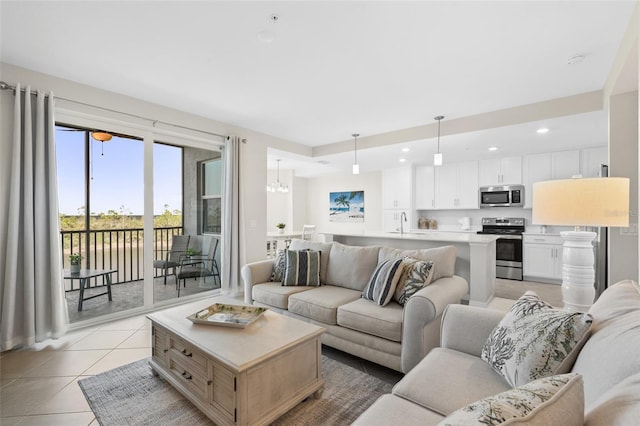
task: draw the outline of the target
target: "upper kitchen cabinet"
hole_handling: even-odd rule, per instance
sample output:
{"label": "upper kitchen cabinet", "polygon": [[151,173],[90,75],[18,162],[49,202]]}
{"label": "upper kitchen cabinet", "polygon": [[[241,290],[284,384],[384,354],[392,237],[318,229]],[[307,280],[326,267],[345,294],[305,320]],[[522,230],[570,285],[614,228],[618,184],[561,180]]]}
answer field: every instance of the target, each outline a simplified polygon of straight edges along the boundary
{"label": "upper kitchen cabinet", "polygon": [[415,170],[415,208],[418,210],[436,209],[435,200],[435,175],[434,166],[417,166]]}
{"label": "upper kitchen cabinet", "polygon": [[435,168],[435,207],[438,209],[474,209],[479,208],[478,203],[478,162],[474,161],[454,163],[445,164]]}
{"label": "upper kitchen cabinet", "polygon": [[383,209],[411,209],[412,187],[412,171],[411,167],[402,167],[382,170],[382,199]]}
{"label": "upper kitchen cabinet", "polygon": [[608,148],[605,146],[593,148],[583,149],[581,152],[581,174],[585,177],[601,177],[601,165],[605,164],[609,165],[608,158]]}
{"label": "upper kitchen cabinet", "polygon": [[532,201],[533,183],[541,181],[570,178],[575,175],[580,173],[580,151],[563,151],[559,152],[547,153],[528,155],[523,158],[523,179],[525,187],[525,201],[524,208],[532,208]]}
{"label": "upper kitchen cabinet", "polygon": [[479,161],[479,186],[507,185],[512,184],[522,184],[522,157],[504,157],[506,158],[483,160]]}

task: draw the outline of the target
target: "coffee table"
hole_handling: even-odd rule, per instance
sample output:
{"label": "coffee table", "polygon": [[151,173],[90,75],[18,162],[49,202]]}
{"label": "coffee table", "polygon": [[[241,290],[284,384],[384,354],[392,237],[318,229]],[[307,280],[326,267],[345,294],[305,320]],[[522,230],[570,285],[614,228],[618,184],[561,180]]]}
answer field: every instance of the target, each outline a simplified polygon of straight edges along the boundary
{"label": "coffee table", "polygon": [[325,329],[321,327],[267,310],[260,318],[245,328],[233,328],[217,325],[195,324],[185,318],[215,303],[243,304],[235,299],[216,297],[175,307],[147,315],[152,323],[152,357],[150,364],[154,371],[165,379],[218,425],[267,425],[308,397],[321,395],[324,385],[321,375],[321,345],[320,338]]}

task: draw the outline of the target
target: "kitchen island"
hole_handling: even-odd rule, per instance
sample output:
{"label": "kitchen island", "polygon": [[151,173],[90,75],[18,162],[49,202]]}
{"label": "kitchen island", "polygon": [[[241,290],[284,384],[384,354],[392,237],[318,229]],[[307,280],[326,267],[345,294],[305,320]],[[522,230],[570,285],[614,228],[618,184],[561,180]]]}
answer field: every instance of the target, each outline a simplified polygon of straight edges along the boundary
{"label": "kitchen island", "polygon": [[363,233],[336,232],[332,233],[324,233],[326,242],[335,241],[346,245],[363,246],[384,246],[402,249],[411,249],[432,248],[447,245],[456,246],[457,255],[455,273],[466,279],[469,284],[469,305],[485,307],[492,301],[496,274],[496,243],[497,235],[478,234],[473,232],[423,231],[414,231],[402,233],[374,232],[367,231]]}

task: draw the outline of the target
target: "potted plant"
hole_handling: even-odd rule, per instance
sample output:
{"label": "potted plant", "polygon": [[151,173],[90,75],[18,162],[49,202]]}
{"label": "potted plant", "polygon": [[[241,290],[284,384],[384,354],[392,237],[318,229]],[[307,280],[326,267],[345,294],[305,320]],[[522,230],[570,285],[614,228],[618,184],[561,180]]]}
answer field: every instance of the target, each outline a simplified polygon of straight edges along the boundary
{"label": "potted plant", "polygon": [[70,273],[73,274],[79,274],[81,265],[82,255],[79,253],[72,253],[69,255],[70,267]]}
{"label": "potted plant", "polygon": [[276,223],[276,228],[278,228],[278,232],[279,234],[283,234],[284,233],[284,229],[286,225],[285,223],[278,223],[277,225]]}
{"label": "potted plant", "polygon": [[201,254],[201,252],[200,251],[193,248],[187,248],[185,251],[185,253],[186,257],[190,258],[191,256],[195,256]]}

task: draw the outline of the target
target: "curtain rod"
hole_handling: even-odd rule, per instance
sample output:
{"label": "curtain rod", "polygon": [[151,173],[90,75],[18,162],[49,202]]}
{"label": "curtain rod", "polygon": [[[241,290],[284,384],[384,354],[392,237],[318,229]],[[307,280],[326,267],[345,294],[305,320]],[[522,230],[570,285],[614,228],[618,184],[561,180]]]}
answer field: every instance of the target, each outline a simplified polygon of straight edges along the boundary
{"label": "curtain rod", "polygon": [[[54,98],[74,103],[115,113],[129,116],[145,120],[152,122],[152,124],[155,128],[156,123],[159,123],[182,129],[189,130],[224,138],[227,136],[211,132],[201,130],[185,126],[175,124],[153,119],[130,113],[115,110],[95,105],[90,104],[75,100],[57,96],[54,96]],[[13,90],[15,95],[16,85],[11,85],[3,81],[0,81],[0,90]],[[36,95],[38,91],[31,90],[31,95]],[[20,88],[21,92],[26,92],[26,88]],[[49,96],[47,93],[45,96]]]}

